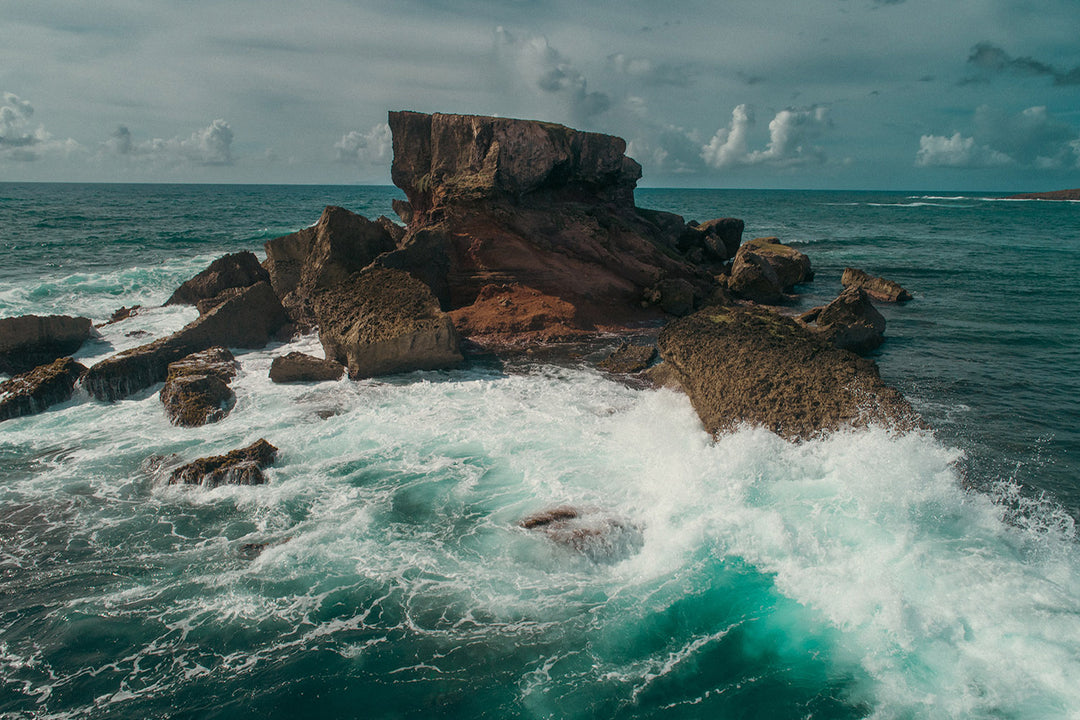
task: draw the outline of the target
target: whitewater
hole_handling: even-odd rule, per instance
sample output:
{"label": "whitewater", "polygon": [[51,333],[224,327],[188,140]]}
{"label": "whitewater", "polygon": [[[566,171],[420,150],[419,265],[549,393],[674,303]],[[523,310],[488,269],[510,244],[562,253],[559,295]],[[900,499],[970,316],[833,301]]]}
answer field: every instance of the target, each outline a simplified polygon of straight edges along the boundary
{"label": "whitewater", "polygon": [[[788,195],[658,190],[639,193],[638,203],[703,219],[730,211],[769,233],[801,240],[819,272],[806,304],[834,290],[820,279],[852,261],[874,262],[917,293],[909,308],[891,308],[881,373],[907,393],[935,430],[901,434],[875,427],[793,445],[760,428],[709,438],[685,396],[668,390],[641,390],[583,365],[480,360],[461,370],[301,385],[276,385],[267,378],[272,358],[295,350],[322,355],[314,334],[238,354],[237,405],[220,423],[192,429],[170,426],[154,388],[111,405],[81,395],[43,414],[0,423],[0,715],[13,718],[476,717],[1063,718],[1080,717],[1080,564],[1073,509],[1076,479],[1068,421],[1078,399],[1068,384],[1031,413],[1024,385],[1008,389],[1013,404],[1002,417],[990,386],[1019,364],[1038,376],[1042,356],[1056,357],[1058,339],[1039,334],[1040,310],[1028,311],[1027,352],[1007,336],[1010,317],[971,327],[965,276],[926,260],[935,254],[970,257],[971,213],[1014,211],[1018,204],[975,202],[967,194],[933,192],[935,208],[913,194]],[[144,305],[131,319],[108,326],[75,357],[85,364],[176,330],[197,315],[193,308],[154,307],[215,257],[311,223],[325,195],[371,216],[387,210],[394,191],[382,188],[198,190],[67,188],[66,203],[95,191],[117,203],[98,240],[31,211],[32,186],[0,186],[0,211],[23,230],[4,250],[25,263],[0,270],[0,315],[75,311],[101,322],[120,305]],[[564,504],[593,509],[640,527],[642,541],[585,557],[517,525],[529,513]],[[246,445],[263,436],[281,449],[266,486],[195,488],[166,485],[162,467]],[[155,218],[169,197],[187,218]],[[1067,363],[1030,380],[1041,384],[1075,368]],[[924,237],[883,229],[907,223],[926,228]],[[1061,252],[1076,258],[1075,225]],[[240,196],[281,215],[259,216]],[[986,360],[983,341],[1006,347]],[[1061,426],[1060,436],[1047,436],[1039,423]],[[1003,217],[984,217],[987,236]]]}

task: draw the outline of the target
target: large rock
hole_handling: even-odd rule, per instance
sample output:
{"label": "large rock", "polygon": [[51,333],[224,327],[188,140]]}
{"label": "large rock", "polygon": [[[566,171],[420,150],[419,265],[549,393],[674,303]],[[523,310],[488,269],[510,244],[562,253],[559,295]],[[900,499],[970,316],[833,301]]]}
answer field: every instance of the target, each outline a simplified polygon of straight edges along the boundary
{"label": "large rock", "polygon": [[710,220],[700,224],[692,223],[686,227],[679,239],[679,248],[685,251],[698,246],[713,260],[723,262],[734,258],[741,244],[744,227],[744,220],[729,217]]}
{"label": "large rock", "polygon": [[265,247],[267,254],[266,266],[272,286],[295,321],[303,327],[309,327],[314,319],[311,304],[313,294],[344,280],[367,266],[382,253],[395,249],[396,239],[404,232],[385,217],[374,222],[340,207],[327,206],[316,224],[295,233],[267,241]]}
{"label": "large rock", "polygon": [[276,295],[267,283],[261,282],[246,288],[225,291],[230,296],[222,303],[172,335],[107,358],[91,367],[83,379],[84,386],[96,398],[108,401],[116,400],[166,380],[169,364],[190,354],[216,346],[244,348],[257,348],[265,346],[279,330],[289,323],[289,319]]}
{"label": "large rock", "polygon": [[167,301],[165,305],[179,304],[196,305],[201,301],[214,298],[227,289],[247,287],[259,282],[269,282],[270,278],[266,270],[262,267],[254,254],[248,250],[223,256],[213,261],[210,266],[181,285]]}
{"label": "large rock", "polygon": [[447,315],[441,311],[437,300],[425,284],[403,271],[378,267],[372,267],[315,295],[315,312],[325,356],[346,366],[352,379],[404,372],[459,367],[463,361],[457,333]]}
{"label": "large rock", "polygon": [[783,300],[783,293],[790,292],[794,285],[812,280],[814,275],[809,258],[797,250],[781,243],[774,237],[754,239],[742,245],[736,252],[728,287],[737,294],[747,299],[766,304],[777,304]]}
{"label": "large rock", "polygon": [[863,289],[871,298],[884,302],[905,302],[912,299],[911,294],[896,282],[879,277],[872,276],[862,270],[848,267],[844,269],[841,282],[845,288],[854,286]]}
{"label": "large rock", "polygon": [[788,439],[805,439],[846,426],[860,426],[875,423],[906,430],[920,423],[902,394],[882,382],[874,362],[837,348],[792,320],[762,308],[734,307],[705,309],[668,325],[659,336],[658,349],[686,392],[707,430],[713,434],[732,430],[743,424],[763,426]]}
{"label": "large rock", "polygon": [[23,373],[76,352],[92,334],[92,321],[85,317],[27,315],[0,319],[0,372],[11,374]]}
{"label": "large rock", "polygon": [[38,413],[55,404],[68,400],[72,395],[77,380],[87,369],[69,357],[65,357],[16,376],[9,380],[0,384],[0,421]]}
{"label": "large rock", "polygon": [[178,468],[171,473],[168,484],[195,484],[210,489],[223,484],[248,485],[264,484],[266,479],[263,469],[271,465],[277,457],[278,449],[264,439],[259,439],[250,446],[231,451],[225,455],[201,458]]}
{"label": "large rock", "polygon": [[838,297],[826,306],[814,309],[800,316],[801,321],[815,323],[817,331],[826,339],[838,348],[862,354],[869,352],[882,344],[886,325],[885,319],[873,305],[864,291],[857,286],[846,288]]}
{"label": "large rock", "polygon": [[195,427],[219,421],[228,415],[235,402],[235,394],[230,385],[237,372],[237,364],[232,353],[224,347],[213,347],[169,364],[165,384],[160,393],[160,398],[165,407],[166,414],[172,424],[187,427]]}
{"label": "large rock", "polygon": [[279,383],[334,381],[341,378],[345,371],[344,366],[331,360],[321,359],[295,351],[273,359],[269,372],[269,377],[272,382]]}

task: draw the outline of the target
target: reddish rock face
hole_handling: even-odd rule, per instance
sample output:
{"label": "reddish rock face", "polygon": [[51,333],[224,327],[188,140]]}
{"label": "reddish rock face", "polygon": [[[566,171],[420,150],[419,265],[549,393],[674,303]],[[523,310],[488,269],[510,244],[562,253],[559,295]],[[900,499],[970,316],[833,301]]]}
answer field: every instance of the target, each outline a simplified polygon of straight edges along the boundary
{"label": "reddish rock face", "polygon": [[76,352],[92,333],[92,321],[84,317],[27,315],[0,319],[0,372],[15,374],[25,372]]}

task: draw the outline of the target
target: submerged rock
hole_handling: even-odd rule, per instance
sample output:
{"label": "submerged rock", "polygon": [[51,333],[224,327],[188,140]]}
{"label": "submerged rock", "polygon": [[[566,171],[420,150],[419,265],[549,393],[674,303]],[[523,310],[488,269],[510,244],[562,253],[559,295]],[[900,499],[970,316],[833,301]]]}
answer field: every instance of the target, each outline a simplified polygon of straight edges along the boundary
{"label": "submerged rock", "polygon": [[51,406],[67,400],[72,396],[76,382],[81,375],[86,372],[86,368],[69,357],[65,357],[16,376],[0,384],[0,421],[33,414],[39,413]]}
{"label": "submerged rock", "polygon": [[229,289],[247,287],[259,282],[270,282],[269,274],[260,264],[255,255],[249,251],[242,251],[237,253],[228,254],[213,261],[210,266],[181,285],[166,302],[165,305],[181,304],[196,305],[201,301],[209,300]]}
{"label": "submerged rock", "polygon": [[224,347],[214,347],[192,354],[169,364],[165,384],[159,395],[171,424],[187,427],[195,427],[219,421],[228,415],[235,402],[236,396],[229,383],[237,374],[237,364],[232,353]]}
{"label": "submerged rock", "polygon": [[595,562],[617,562],[641,550],[644,544],[643,527],[639,524],[594,508],[579,508],[568,505],[562,505],[538,512],[519,521],[519,527],[542,534],[555,543],[581,554]]}
{"label": "submerged rock", "polygon": [[170,475],[169,484],[193,484],[200,485],[209,489],[224,484],[251,485],[263,484],[267,481],[262,469],[270,466],[276,458],[278,449],[264,439],[260,439],[248,447],[231,451],[225,455],[201,458],[175,469]]}
{"label": "submerged rock", "polygon": [[264,347],[289,320],[280,302],[268,284],[261,282],[246,288],[238,289],[222,303],[172,335],[107,358],[91,367],[83,379],[84,386],[97,399],[114,401],[166,380],[169,364],[181,359],[188,355],[214,346],[248,348]]}
{"label": "submerged rock", "polygon": [[320,338],[326,357],[345,365],[353,379],[420,370],[455,368],[463,363],[457,333],[447,315],[440,310],[437,300],[425,284],[403,271],[377,267],[372,267],[319,293],[314,300]]}
{"label": "submerged rock", "polygon": [[845,350],[840,350],[791,319],[764,309],[734,306],[706,309],[668,325],[659,335],[659,351],[689,397],[707,431],[713,434],[733,430],[743,424],[763,426],[789,440],[807,439],[846,426],[861,426],[876,423],[907,431],[921,424],[910,405],[897,390],[886,385],[880,378],[875,363]]}
{"label": "submerged rock", "polygon": [[345,371],[345,367],[339,363],[315,357],[295,351],[273,359],[269,372],[269,378],[276,383],[309,382],[334,381],[340,379]]}
{"label": "submerged rock", "polygon": [[23,373],[75,353],[92,334],[92,321],[88,318],[57,315],[47,316],[27,315],[0,319],[0,372],[11,374]]}
{"label": "submerged rock", "polygon": [[863,289],[871,298],[884,302],[905,302],[912,299],[911,294],[899,284],[893,281],[878,277],[872,276],[859,269],[849,267],[844,269],[841,282],[845,288],[854,286]]}

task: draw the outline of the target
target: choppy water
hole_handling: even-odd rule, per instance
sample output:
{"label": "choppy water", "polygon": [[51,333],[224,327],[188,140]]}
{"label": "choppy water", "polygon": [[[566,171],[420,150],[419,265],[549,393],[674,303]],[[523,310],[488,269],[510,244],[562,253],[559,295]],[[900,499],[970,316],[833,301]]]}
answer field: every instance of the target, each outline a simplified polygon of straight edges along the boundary
{"label": "choppy water", "polygon": [[[935,434],[844,433],[796,446],[756,429],[710,441],[680,394],[631,390],[583,367],[487,367],[367,381],[277,387],[266,378],[271,357],[296,349],[319,353],[315,337],[239,355],[238,403],[226,421],[196,430],[170,427],[152,390],[110,406],[80,397],[41,415],[0,424],[0,715],[14,717],[449,717],[1048,718],[1080,715],[1080,561],[1073,523],[1078,512],[1076,306],[1069,282],[1080,268],[1080,206],[925,194],[642,190],[637,202],[699,219],[732,214],[747,220],[747,236],[774,235],[803,244],[819,275],[800,300],[807,306],[836,295],[841,268],[850,264],[899,280],[917,296],[905,306],[885,307],[889,339],[878,357],[884,376],[907,392],[935,428]],[[0,315],[74,311],[102,320],[120,305],[155,305],[213,258],[312,223],[327,202],[375,216],[389,211],[392,188],[0,185]],[[641,550],[590,560],[515,526],[528,513],[565,502],[594,508],[642,527]],[[283,451],[265,487],[170,488],[145,467],[151,454],[195,458],[247,444],[264,436]],[[86,362],[169,331],[194,317],[191,308],[158,308],[108,328],[80,354]]]}

